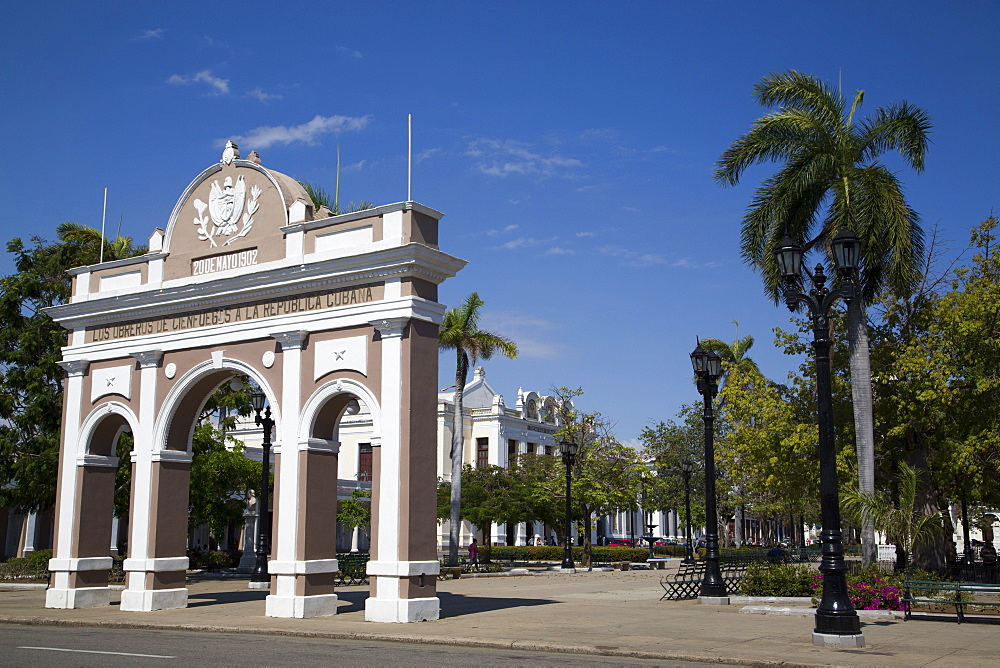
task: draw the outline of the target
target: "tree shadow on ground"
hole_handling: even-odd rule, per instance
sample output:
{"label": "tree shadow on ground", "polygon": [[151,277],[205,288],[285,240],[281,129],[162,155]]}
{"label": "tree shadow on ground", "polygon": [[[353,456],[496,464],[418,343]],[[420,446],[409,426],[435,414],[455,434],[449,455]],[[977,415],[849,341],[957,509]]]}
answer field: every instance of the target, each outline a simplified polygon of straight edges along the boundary
{"label": "tree shadow on ground", "polygon": [[[517,607],[544,605],[559,603],[559,601],[544,599],[506,598],[464,595],[445,592],[436,593],[441,601],[441,619],[455,617]],[[338,614],[363,611],[365,607],[365,602],[369,596],[368,591],[348,591],[338,590]]]}
{"label": "tree shadow on ground", "polygon": [[561,601],[546,599],[510,598],[465,595],[445,592],[439,592],[438,596],[441,601],[441,618],[455,617],[510,608],[557,604]]}
{"label": "tree shadow on ground", "polygon": [[212,605],[239,603],[254,601],[264,601],[269,592],[268,590],[252,590],[248,589],[241,591],[205,592],[195,593],[189,593],[188,604],[189,608]]}

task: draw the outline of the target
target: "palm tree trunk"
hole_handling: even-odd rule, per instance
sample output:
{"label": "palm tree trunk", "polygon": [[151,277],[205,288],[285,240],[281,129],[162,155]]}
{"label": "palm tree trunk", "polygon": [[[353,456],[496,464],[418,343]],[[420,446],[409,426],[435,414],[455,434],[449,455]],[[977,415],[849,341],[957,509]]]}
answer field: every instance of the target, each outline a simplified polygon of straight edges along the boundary
{"label": "palm tree trunk", "polygon": [[[858,468],[859,490],[864,494],[874,493],[874,446],[873,423],[873,403],[869,346],[863,298],[859,295],[850,301],[848,309],[848,322],[850,349],[850,368]],[[877,557],[874,521],[870,517],[861,521],[862,562],[867,565],[875,562]]]}
{"label": "palm tree trunk", "polygon": [[449,566],[459,566],[459,548],[461,517],[461,479],[463,463],[464,426],[463,415],[463,397],[468,365],[467,357],[462,349],[457,348],[456,383],[454,401],[453,430],[451,453],[451,486],[450,509],[449,546]]}

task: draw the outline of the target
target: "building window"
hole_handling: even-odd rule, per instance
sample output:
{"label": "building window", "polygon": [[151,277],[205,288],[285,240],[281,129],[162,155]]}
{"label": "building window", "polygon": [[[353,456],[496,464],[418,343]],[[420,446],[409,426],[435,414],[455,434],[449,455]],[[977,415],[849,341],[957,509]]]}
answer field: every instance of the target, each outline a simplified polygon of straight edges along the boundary
{"label": "building window", "polygon": [[483,468],[489,465],[489,441],[488,437],[480,437],[476,439],[477,447],[477,455],[476,464],[477,468]]}
{"label": "building window", "polygon": [[527,446],[527,453],[530,454],[536,454],[536,447],[537,447],[535,443],[528,443]]}
{"label": "building window", "polygon": [[372,445],[369,443],[359,443],[358,472],[357,480],[368,482],[372,481],[373,463],[373,458]]}
{"label": "building window", "polygon": [[554,453],[554,446],[549,445],[545,445],[545,454],[551,457]]}
{"label": "building window", "polygon": [[516,465],[517,461],[518,447],[518,441],[514,439],[508,439],[508,466],[512,466]]}

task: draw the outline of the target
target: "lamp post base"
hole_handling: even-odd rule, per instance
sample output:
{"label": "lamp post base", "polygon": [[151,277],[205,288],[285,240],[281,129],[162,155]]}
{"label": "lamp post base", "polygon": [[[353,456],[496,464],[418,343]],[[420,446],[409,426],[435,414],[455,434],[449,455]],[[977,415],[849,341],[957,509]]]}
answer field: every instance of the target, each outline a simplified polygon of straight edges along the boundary
{"label": "lamp post base", "polygon": [[699,604],[708,605],[730,605],[731,601],[729,596],[710,596],[700,595],[698,599]]}
{"label": "lamp post base", "polygon": [[843,648],[847,649],[862,648],[866,646],[863,634],[859,633],[850,635],[843,635],[819,633],[814,631],[812,637],[814,646],[833,648]]}

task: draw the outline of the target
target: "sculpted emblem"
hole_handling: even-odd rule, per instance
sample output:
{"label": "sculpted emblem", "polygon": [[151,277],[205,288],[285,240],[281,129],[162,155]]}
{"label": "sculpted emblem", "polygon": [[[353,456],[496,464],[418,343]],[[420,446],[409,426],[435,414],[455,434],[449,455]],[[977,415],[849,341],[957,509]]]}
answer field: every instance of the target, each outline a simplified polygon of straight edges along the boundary
{"label": "sculpted emblem", "polygon": [[[250,197],[246,197],[246,182],[241,174],[234,183],[231,176],[227,176],[220,187],[218,179],[212,183],[208,204],[196,198],[193,203],[199,215],[192,221],[198,227],[197,231],[199,240],[208,241],[212,247],[218,247],[217,241],[224,237],[230,237],[221,244],[227,245],[247,235],[252,228],[254,221],[253,217],[259,207],[258,200],[262,192],[256,184],[250,188]],[[204,214],[207,208],[210,218]]]}

